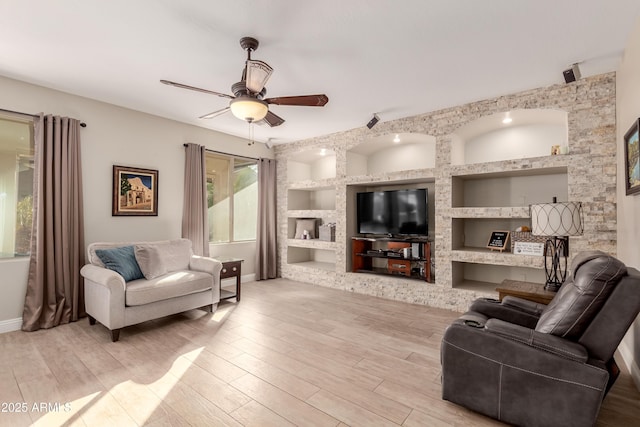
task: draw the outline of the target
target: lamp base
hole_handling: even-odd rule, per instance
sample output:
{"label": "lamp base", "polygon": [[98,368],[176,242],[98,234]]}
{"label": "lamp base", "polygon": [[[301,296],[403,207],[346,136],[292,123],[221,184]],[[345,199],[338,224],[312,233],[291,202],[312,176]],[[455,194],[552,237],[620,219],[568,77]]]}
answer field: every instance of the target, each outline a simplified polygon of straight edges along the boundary
{"label": "lamp base", "polygon": [[545,243],[545,269],[546,281],[544,289],[553,292],[557,292],[566,279],[568,246],[568,239],[564,237],[555,237],[552,239],[548,239]]}
{"label": "lamp base", "polygon": [[551,283],[547,282],[544,286],[544,290],[553,292],[557,292],[560,288],[561,284]]}

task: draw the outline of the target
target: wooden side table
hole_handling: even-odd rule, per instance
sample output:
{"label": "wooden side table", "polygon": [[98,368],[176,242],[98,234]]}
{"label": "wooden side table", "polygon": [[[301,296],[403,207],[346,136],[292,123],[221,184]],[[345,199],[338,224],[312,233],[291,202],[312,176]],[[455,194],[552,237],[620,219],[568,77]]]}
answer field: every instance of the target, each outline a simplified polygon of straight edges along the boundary
{"label": "wooden side table", "polygon": [[235,292],[228,291],[224,289],[220,288],[220,300],[236,298],[236,302],[240,302],[241,296],[241,267],[243,259],[228,257],[215,257],[218,261],[222,262],[222,269],[220,275],[220,279],[232,278],[236,277],[236,287]]}
{"label": "wooden side table", "polygon": [[555,297],[556,293],[544,289],[544,284],[543,284],[505,279],[496,290],[499,294],[499,299],[501,300],[508,295],[517,297],[547,305]]}

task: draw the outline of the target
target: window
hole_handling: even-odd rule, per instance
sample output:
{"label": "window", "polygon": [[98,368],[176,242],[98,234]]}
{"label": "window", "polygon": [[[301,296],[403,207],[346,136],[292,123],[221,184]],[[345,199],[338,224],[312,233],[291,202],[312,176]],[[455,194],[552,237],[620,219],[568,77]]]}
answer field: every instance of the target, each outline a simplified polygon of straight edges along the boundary
{"label": "window", "polygon": [[0,258],[8,258],[29,255],[30,247],[32,216],[34,157],[33,121],[8,116],[0,115]]}
{"label": "window", "polygon": [[257,171],[257,162],[254,160],[218,154],[206,153],[206,159],[209,235],[209,242],[214,243],[220,243],[256,240],[258,190]]}

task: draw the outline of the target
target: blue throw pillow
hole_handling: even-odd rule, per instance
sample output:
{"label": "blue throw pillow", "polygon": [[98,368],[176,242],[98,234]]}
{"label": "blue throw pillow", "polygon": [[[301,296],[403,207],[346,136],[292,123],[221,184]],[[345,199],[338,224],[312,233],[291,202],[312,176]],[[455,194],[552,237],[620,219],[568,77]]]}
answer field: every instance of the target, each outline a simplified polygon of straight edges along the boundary
{"label": "blue throw pillow", "polygon": [[136,260],[133,246],[122,247],[107,249],[96,249],[95,253],[106,267],[107,268],[116,272],[122,276],[126,282],[143,278],[144,276]]}

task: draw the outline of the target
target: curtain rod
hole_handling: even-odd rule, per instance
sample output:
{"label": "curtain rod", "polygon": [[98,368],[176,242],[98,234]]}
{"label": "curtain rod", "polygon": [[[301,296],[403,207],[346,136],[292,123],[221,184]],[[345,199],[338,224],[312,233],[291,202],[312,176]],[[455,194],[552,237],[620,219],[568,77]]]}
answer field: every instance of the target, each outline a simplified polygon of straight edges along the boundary
{"label": "curtain rod", "polygon": [[[0,108],[0,112],[4,112],[26,116],[34,118],[38,118],[40,116],[38,115],[37,115],[26,113],[16,111],[5,109]],[[86,123],[82,122],[81,121],[80,126],[83,127],[83,128],[87,126]]]}
{"label": "curtain rod", "polygon": [[[258,161],[261,158],[256,158],[247,156],[243,156],[214,150],[206,149],[205,147],[205,151],[234,157],[241,158]],[[187,147],[188,144],[184,143],[182,146]]]}

